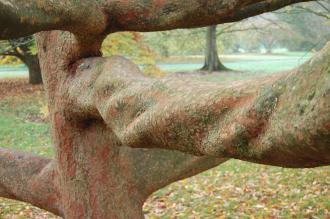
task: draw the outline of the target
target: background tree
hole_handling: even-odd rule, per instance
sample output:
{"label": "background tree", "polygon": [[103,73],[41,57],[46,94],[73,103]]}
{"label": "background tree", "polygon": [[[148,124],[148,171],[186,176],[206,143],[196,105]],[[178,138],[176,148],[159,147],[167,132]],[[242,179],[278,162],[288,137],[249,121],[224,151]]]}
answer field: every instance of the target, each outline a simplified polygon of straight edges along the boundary
{"label": "background tree", "polygon": [[218,26],[214,25],[207,28],[206,39],[205,59],[204,65],[201,70],[205,70],[210,72],[217,71],[225,71],[230,70],[224,66],[221,62],[218,55],[217,38],[217,27]]}
{"label": "background tree", "polygon": [[102,49],[103,56],[107,57],[116,55],[120,55],[128,58],[136,64],[140,65],[143,72],[145,76],[152,77],[162,77],[166,75],[164,72],[159,69],[156,65],[157,54],[150,49],[143,41],[144,36],[140,33],[134,32],[123,32],[121,33],[117,33],[109,35],[104,41],[102,45]]}
{"label": "background tree", "polygon": [[[201,70],[206,70],[210,72],[217,71],[226,71],[230,70],[222,64],[219,57],[218,52],[219,49],[217,45],[217,38],[222,36],[226,34],[231,34],[236,32],[253,31],[257,31],[261,29],[263,29],[263,27],[257,27],[253,24],[252,24],[248,26],[244,25],[244,21],[239,23],[241,24],[236,23],[226,24],[221,25],[221,28],[218,27],[220,26],[214,25],[207,28],[206,38],[205,57],[204,65]],[[218,29],[219,31],[216,30]]]}
{"label": "background tree", "polygon": [[144,34],[143,43],[149,47],[153,51],[154,51],[161,56],[157,59],[173,57],[194,56],[199,55],[204,52],[205,46],[205,35],[204,35],[206,28],[196,28],[192,29],[182,29],[166,31],[155,32],[149,33]]}
{"label": "background tree", "polygon": [[243,0],[227,1],[148,1],[96,1],[64,1],[60,3],[51,1],[15,0],[0,2],[0,38],[5,39],[45,31],[37,34],[38,51],[49,104],[52,133],[56,150],[56,158],[52,160],[37,156],[0,149],[0,196],[28,202],[67,218],[143,218],[142,207],[144,201],[151,193],[172,182],[198,173],[232,158],[285,167],[312,167],[329,164],[330,109],[329,68],[330,49],[329,45],[315,58],[296,70],[268,78],[228,85],[177,79],[149,79],[142,76],[137,66],[126,59],[118,57],[106,58],[100,56],[100,48],[105,35],[118,31],[152,31],[215,25],[220,23],[237,21],[247,17],[283,7],[298,1],[247,1]]}
{"label": "background tree", "polygon": [[24,37],[17,39],[12,39],[5,41],[1,41],[0,44],[0,56],[10,56],[15,57],[17,58],[27,66],[29,75],[29,83],[32,84],[41,84],[42,82],[42,78],[41,73],[38,56],[35,51],[35,42],[33,36],[27,36],[29,37]]}

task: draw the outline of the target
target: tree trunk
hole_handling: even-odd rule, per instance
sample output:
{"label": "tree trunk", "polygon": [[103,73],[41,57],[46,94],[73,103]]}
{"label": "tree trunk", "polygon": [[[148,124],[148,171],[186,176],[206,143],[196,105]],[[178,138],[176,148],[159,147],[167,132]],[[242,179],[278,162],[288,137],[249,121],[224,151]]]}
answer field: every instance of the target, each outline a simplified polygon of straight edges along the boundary
{"label": "tree trunk", "polygon": [[[0,196],[29,202],[63,217],[70,219],[93,218],[97,219],[116,218],[120,219],[133,218],[143,218],[142,206],[147,197],[155,191],[173,182],[196,174],[226,161],[228,158],[198,157],[179,152],[159,149],[135,149],[129,148],[119,140],[117,135],[102,120],[99,116],[93,117],[94,109],[89,113],[80,113],[71,107],[76,104],[70,97],[70,90],[66,85],[75,74],[79,75],[91,70],[90,79],[94,78],[94,64],[98,65],[106,59],[100,58],[90,58],[91,63],[82,64],[79,60],[88,54],[93,55],[98,53],[100,45],[100,40],[94,39],[81,45],[74,36],[66,32],[55,31],[38,34],[37,39],[43,76],[49,104],[52,133],[56,151],[56,160],[50,160],[14,152],[0,151]],[[140,74],[137,67],[131,63],[124,63],[124,67],[129,69],[123,71],[122,74]],[[37,198],[44,192],[43,198]],[[38,194],[32,197],[27,194]],[[17,182],[10,185],[10,181]],[[116,69],[116,62],[113,69]]]}
{"label": "tree trunk", "polygon": [[221,62],[218,55],[217,48],[216,25],[214,25],[207,28],[206,41],[205,60],[204,66],[203,66],[201,70],[208,71],[208,72],[219,71],[225,71],[230,70],[224,66]]}
{"label": "tree trunk", "polygon": [[28,55],[24,57],[24,62],[28,68],[29,74],[29,83],[34,85],[41,84],[42,84],[42,76],[39,61],[38,55]]}

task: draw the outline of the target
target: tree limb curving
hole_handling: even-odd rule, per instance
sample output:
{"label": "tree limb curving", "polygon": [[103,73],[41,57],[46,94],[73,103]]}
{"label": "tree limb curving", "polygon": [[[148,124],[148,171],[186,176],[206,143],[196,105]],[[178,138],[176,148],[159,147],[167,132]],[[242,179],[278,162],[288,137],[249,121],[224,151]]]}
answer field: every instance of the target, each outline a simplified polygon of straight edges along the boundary
{"label": "tree limb curving", "polygon": [[[147,147],[177,150],[197,155],[204,155],[235,158],[259,163],[275,165],[286,167],[311,167],[323,165],[329,165],[330,161],[330,125],[330,77],[329,73],[330,43],[315,57],[294,71],[254,81],[240,82],[229,85],[221,85],[215,83],[176,79],[168,79],[154,80],[143,78],[139,73],[138,68],[127,60],[119,57],[114,57],[109,59],[95,58],[81,60],[80,66],[91,66],[87,69],[77,68],[74,78],[70,78],[68,84],[68,113],[75,113],[79,115],[87,115],[102,118],[116,135],[123,145],[140,148]],[[69,112],[72,108],[76,112]]]}

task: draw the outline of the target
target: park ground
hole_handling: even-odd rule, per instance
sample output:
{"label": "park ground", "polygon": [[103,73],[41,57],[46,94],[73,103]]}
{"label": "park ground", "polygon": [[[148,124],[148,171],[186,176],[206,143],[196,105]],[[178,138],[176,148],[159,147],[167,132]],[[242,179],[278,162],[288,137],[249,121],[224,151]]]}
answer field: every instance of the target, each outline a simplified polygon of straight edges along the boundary
{"label": "park ground", "polygon": [[[147,218],[259,218],[330,218],[330,167],[322,167],[311,169],[289,169],[253,164],[235,160],[231,160],[215,168],[191,178],[174,183],[153,194],[144,205],[144,212]],[[24,68],[5,68],[5,71],[0,72],[0,146],[17,150],[27,151],[45,156],[52,157],[54,153],[51,143],[49,126],[47,120],[47,106],[42,86],[32,86],[27,84],[26,78],[16,78],[25,76]],[[259,61],[253,65],[251,60],[231,63],[232,68],[239,66],[251,68],[249,73],[235,72],[208,75],[197,79],[219,82],[250,79],[262,75],[266,75],[278,70],[286,70],[300,63],[291,64],[292,58],[288,56],[286,64],[282,59],[280,66],[273,63],[277,61],[264,59],[263,63],[271,69],[261,72],[258,65]],[[42,210],[23,203],[0,198],[0,219],[51,219],[57,217]],[[187,66],[176,65],[177,71],[186,70]]]}

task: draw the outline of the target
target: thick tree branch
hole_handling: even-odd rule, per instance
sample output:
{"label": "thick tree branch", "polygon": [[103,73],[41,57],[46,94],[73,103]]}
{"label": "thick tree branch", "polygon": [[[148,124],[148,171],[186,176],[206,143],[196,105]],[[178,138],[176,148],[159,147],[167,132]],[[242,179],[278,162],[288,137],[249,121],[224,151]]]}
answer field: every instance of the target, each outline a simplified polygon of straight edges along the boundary
{"label": "thick tree branch", "polygon": [[151,31],[166,30],[178,28],[189,28],[206,26],[236,21],[255,15],[270,11],[276,10],[290,4],[307,1],[308,0],[274,0],[270,1],[254,0],[233,0],[229,1],[221,0],[209,0],[205,1],[193,0],[186,1],[168,0],[163,1],[155,0],[147,1],[135,0],[123,1],[117,0],[81,1],[69,0],[58,2],[47,0],[2,0],[0,3],[0,39],[6,39],[33,34],[34,33],[47,30],[68,30],[84,38],[94,35],[99,35],[117,31]]}
{"label": "thick tree branch", "polygon": [[79,0],[81,1],[69,0],[62,1],[42,0],[2,0],[0,3],[0,39],[7,39],[30,35],[37,32],[41,31],[58,29],[67,30],[78,33],[79,32],[83,35],[99,34],[101,29],[103,32],[104,15],[100,7],[99,3],[105,1],[87,1]]}
{"label": "thick tree branch", "polygon": [[111,28],[115,30],[126,31],[152,31],[167,30],[181,28],[193,28],[238,21],[246,18],[267,12],[276,10],[291,4],[292,4],[311,0],[278,0],[264,1],[260,0],[250,1],[243,0],[239,1],[235,0],[231,1],[221,1],[217,0],[201,1],[179,1],[175,0],[159,1],[153,1],[147,5],[142,4],[138,1],[131,0],[128,4],[124,1],[110,1],[106,8],[109,15],[111,15],[109,22]]}
{"label": "thick tree branch", "polygon": [[[289,167],[310,167],[330,164],[329,150],[330,122],[330,82],[329,68],[330,50],[330,43],[326,48],[318,55],[295,71],[255,81],[236,83],[232,85],[222,85],[206,82],[173,79],[151,80],[139,76],[138,68],[126,60],[118,57],[107,59],[98,58],[82,60],[79,66],[91,66],[88,69],[78,67],[75,78],[71,78],[66,86],[69,87],[68,110],[74,109],[73,113],[98,117],[100,113],[102,118],[113,131],[123,144],[132,147],[151,147],[178,150],[198,155],[209,155],[213,156],[237,158],[254,162]],[[98,66],[96,71],[92,66]],[[292,119],[288,120],[288,114]]]}
{"label": "thick tree branch", "polygon": [[6,198],[18,200],[30,203],[36,206],[54,213],[58,215],[62,215],[60,208],[58,193],[55,185],[56,175],[56,164],[52,160],[21,152],[14,152],[0,147],[0,196]]}
{"label": "thick tree branch", "polygon": [[262,27],[250,26],[252,27],[240,28],[235,29],[235,28],[223,31],[221,29],[219,33],[217,33],[217,36],[221,36],[221,35],[233,33],[237,32],[252,31],[250,30],[260,31],[264,29],[264,27]]}

